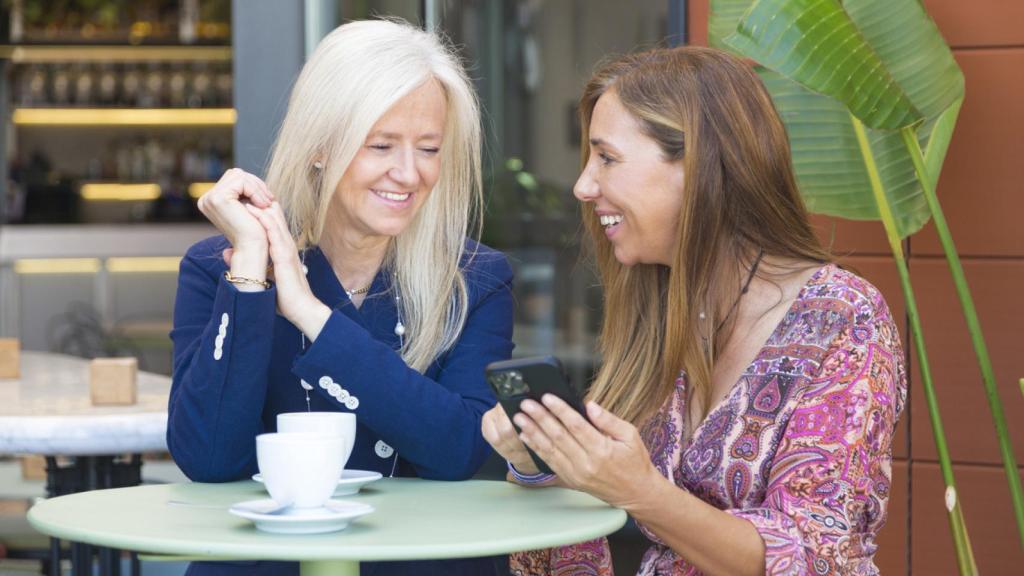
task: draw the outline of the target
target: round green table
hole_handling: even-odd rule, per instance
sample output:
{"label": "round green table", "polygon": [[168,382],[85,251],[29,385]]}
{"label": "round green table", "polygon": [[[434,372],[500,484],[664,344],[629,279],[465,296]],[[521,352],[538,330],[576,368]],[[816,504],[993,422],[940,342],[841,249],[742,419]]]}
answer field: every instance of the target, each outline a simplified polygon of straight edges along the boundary
{"label": "round green table", "polygon": [[93,491],[44,500],[33,506],[28,515],[29,523],[40,532],[68,540],[156,554],[183,555],[198,560],[284,560],[301,562],[301,576],[359,575],[359,561],[414,560],[487,556],[575,543],[606,535],[625,525],[627,514],[587,494],[562,488],[531,489],[500,481],[439,482],[416,479],[385,478],[344,499],[370,503],[377,511],[356,520],[342,532],[314,535],[279,535],[256,530],[252,522],[229,514],[226,508],[237,502],[268,497],[262,485],[251,481],[220,484],[168,484]]}

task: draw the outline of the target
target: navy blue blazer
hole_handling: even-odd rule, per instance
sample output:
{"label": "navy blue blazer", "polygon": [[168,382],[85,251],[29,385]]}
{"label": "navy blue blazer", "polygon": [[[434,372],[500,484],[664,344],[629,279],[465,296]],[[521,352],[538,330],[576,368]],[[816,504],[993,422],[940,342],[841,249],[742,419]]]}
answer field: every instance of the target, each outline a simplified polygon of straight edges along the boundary
{"label": "navy blue blazer", "polygon": [[[224,482],[246,479],[257,471],[255,435],[275,430],[277,413],[306,411],[306,396],[299,379],[311,383],[311,410],[354,412],[358,419],[356,442],[346,467],[391,475],[456,481],[472,476],[492,451],[481,435],[481,416],[497,402],[483,376],[486,363],[511,357],[513,312],[511,268],[503,254],[469,240],[462,265],[469,293],[469,314],[458,343],[434,361],[423,374],[409,368],[398,355],[399,339],[394,330],[398,317],[390,274],[379,272],[360,308],[354,308],[322,252],[314,247],[303,252],[308,281],[315,296],[334,310],[314,343],[304,339],[300,331],[276,312],[276,290],[241,292],[223,278],[227,268],[220,254],[230,245],[222,235],[192,245],[181,263],[171,336],[173,343],[173,382],[169,400],[167,442],[175,462],[193,482]],[[407,563],[364,563],[363,574],[488,574],[493,561],[475,560]],[[264,562],[258,567],[247,563],[236,572],[226,563],[195,563],[188,574],[214,574],[297,573],[296,565]],[[347,402],[341,402],[319,384],[326,377],[348,392]]]}

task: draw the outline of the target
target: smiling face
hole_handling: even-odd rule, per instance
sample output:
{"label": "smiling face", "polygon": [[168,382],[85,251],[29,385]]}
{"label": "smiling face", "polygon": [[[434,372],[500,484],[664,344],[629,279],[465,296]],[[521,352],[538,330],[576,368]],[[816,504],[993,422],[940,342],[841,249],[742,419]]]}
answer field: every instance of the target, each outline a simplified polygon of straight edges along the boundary
{"label": "smiling face", "polygon": [[408,227],[434,187],[440,175],[442,145],[447,114],[447,101],[441,85],[435,80],[430,80],[400,99],[375,123],[338,184],[330,207],[331,227],[336,226],[351,242],[358,243],[376,237],[395,237]]}
{"label": "smiling face", "polygon": [[684,174],[681,161],[667,161],[657,142],[644,134],[637,119],[624,108],[614,91],[610,90],[599,98],[594,108],[589,129],[590,156],[574,188],[574,194],[581,202],[592,202],[609,241],[613,244],[615,257],[622,264],[629,266],[641,263],[671,265],[677,241],[677,228],[683,201]]}

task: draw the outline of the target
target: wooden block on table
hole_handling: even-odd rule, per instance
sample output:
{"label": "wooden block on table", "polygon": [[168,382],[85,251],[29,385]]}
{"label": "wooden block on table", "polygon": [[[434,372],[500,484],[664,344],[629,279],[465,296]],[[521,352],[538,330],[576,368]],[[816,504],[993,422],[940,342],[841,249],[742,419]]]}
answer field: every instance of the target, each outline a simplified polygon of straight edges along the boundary
{"label": "wooden block on table", "polygon": [[27,512],[30,507],[28,501],[24,500],[0,500],[0,517],[5,517],[18,516],[23,517]]}
{"label": "wooden block on table", "polygon": [[137,358],[95,358],[90,363],[90,392],[92,405],[134,405],[137,400]]}
{"label": "wooden block on table", "polygon": [[38,455],[28,455],[20,457],[22,478],[26,480],[46,480],[46,460],[44,456]]}
{"label": "wooden block on table", "polygon": [[0,379],[11,379],[20,377],[20,341],[15,338],[0,338]]}

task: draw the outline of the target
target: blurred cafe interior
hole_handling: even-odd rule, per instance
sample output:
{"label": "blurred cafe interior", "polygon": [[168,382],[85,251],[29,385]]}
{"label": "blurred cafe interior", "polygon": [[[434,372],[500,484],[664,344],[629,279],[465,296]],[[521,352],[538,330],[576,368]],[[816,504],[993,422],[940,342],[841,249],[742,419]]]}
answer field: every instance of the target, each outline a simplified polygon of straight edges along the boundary
{"label": "blurred cafe interior", "polygon": [[485,108],[487,203],[483,242],[513,255],[517,281],[517,355],[556,352],[579,379],[592,369],[593,337],[600,299],[590,271],[577,264],[579,226],[571,188],[578,172],[579,150],[575,103],[581,83],[601,56],[657,44],[681,32],[667,18],[678,2],[655,0],[625,3],[610,0],[538,2],[380,0],[346,1],[233,2],[228,0],[54,1],[17,0],[4,3],[0,106],[8,120],[0,154],[7,159],[8,177],[0,180],[2,316],[0,335],[19,338],[24,350],[45,350],[87,357],[124,354],[138,356],[140,369],[166,374],[170,371],[169,329],[178,259],[190,244],[214,232],[196,208],[196,199],[232,165],[260,174],[293,76],[321,34],[346,21],[388,14],[440,29],[462,49]]}

